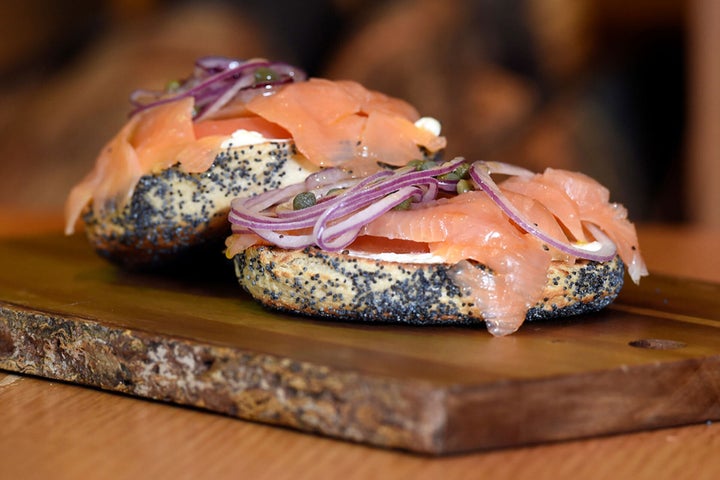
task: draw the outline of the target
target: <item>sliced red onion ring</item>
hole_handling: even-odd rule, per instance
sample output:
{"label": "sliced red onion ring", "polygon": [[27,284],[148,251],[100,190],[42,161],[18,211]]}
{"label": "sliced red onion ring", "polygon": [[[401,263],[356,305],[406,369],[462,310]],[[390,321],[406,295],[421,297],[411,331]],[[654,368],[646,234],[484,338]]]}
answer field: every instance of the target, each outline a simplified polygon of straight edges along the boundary
{"label": "sliced red onion ring", "polygon": [[584,245],[561,241],[552,237],[537,227],[518,210],[505,196],[491,178],[491,174],[495,173],[508,174],[512,175],[517,174],[525,175],[524,170],[517,167],[509,169],[507,164],[495,162],[475,162],[470,169],[470,176],[477,185],[481,189],[504,211],[507,216],[521,228],[551,246],[563,252],[576,257],[601,262],[611,261],[615,257],[617,250],[615,244],[598,228],[591,224],[585,223],[585,225],[595,238],[596,242]]}
{"label": "sliced red onion ring", "polygon": [[322,213],[315,224],[313,232],[317,246],[324,250],[331,251],[340,250],[354,241],[361,229],[366,225],[404,201],[414,196],[418,196],[418,187],[403,187],[360,210],[348,217],[330,225],[329,219],[335,217],[333,209],[329,208]]}
{"label": "sliced red onion ring", "polygon": [[[420,204],[436,199],[439,190],[450,190],[451,181],[438,181],[437,177],[451,172],[465,161],[461,157],[427,170],[418,170],[408,166],[394,171],[382,171],[363,179],[349,179],[341,170],[331,169],[311,175],[305,182],[250,198],[234,199],[229,217],[235,231],[251,231],[283,248],[300,248],[314,244],[328,251],[341,250],[354,241],[362,227],[408,199]],[[616,255],[616,246],[596,225],[583,223],[596,240],[586,244],[578,244],[553,238],[524,216],[504,195],[492,179],[491,174],[533,176],[534,172],[515,166],[498,162],[475,162],[470,169],[470,177],[518,226],[554,248],[575,257],[602,262],[611,261]],[[301,210],[280,210],[272,208],[288,203],[297,193],[311,191],[321,197],[315,205]],[[335,196],[328,196],[327,191],[340,183],[346,190]]]}
{"label": "sliced red onion ring", "polygon": [[308,191],[327,185],[331,185],[345,179],[350,178],[350,174],[344,170],[337,168],[328,168],[319,171],[308,176],[305,181],[305,186]]}
{"label": "sliced red onion ring", "polygon": [[[237,198],[232,201],[229,219],[235,232],[251,232],[283,248],[301,248],[315,244],[326,250],[341,250],[351,243],[365,225],[408,199],[420,203],[435,199],[439,190],[437,177],[453,171],[465,161],[461,157],[426,170],[417,171],[411,167],[382,171],[362,179],[349,179],[334,169],[327,171],[327,177],[320,171],[302,183],[249,198]],[[287,203],[297,194],[304,191],[321,192],[321,198],[316,205],[300,210],[284,210],[280,213],[276,207]],[[339,184],[331,182],[338,182],[347,189],[336,195],[326,195],[327,190]],[[302,231],[312,229],[312,234]]]}
{"label": "sliced red onion ring", "polygon": [[491,174],[499,174],[529,178],[533,177],[535,173],[522,167],[502,162],[490,161],[486,161],[484,162],[479,162],[486,166]]}
{"label": "sliced red onion ring", "polygon": [[252,197],[244,198],[237,198],[232,201],[232,205],[238,205],[238,209],[254,211],[262,211],[278,204],[285,202],[288,198],[292,198],[296,195],[306,190],[305,185],[301,183],[297,183],[277,189],[267,191],[261,194]]}
{"label": "sliced red onion ring", "polygon": [[[293,81],[304,81],[307,77],[303,71],[288,64],[280,62],[272,62],[262,59],[255,59],[244,61],[221,57],[205,57],[197,60],[193,74],[182,82],[180,86],[172,92],[144,90],[137,90],[131,93],[130,101],[135,107],[130,116],[134,115],[149,108],[187,97],[194,97],[196,110],[195,120],[205,118],[216,112],[241,93],[245,102],[255,95],[272,93],[276,87]],[[271,69],[278,77],[268,81],[255,79],[255,72],[261,68]]]}
{"label": "sliced red onion ring", "polygon": [[231,87],[226,90],[215,100],[203,109],[202,113],[196,116],[196,120],[201,120],[214,114],[230,101],[240,90],[252,87],[254,84],[255,78],[248,76],[243,76],[235,82]]}

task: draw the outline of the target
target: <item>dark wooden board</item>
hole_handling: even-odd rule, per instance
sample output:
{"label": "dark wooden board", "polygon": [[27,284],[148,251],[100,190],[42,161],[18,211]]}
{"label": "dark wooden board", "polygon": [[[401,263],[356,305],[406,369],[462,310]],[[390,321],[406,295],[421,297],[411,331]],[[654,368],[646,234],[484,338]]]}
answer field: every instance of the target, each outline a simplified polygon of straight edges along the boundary
{"label": "dark wooden board", "polygon": [[362,325],[295,317],[264,310],[245,295],[229,275],[146,275],[123,272],[94,255],[83,238],[54,235],[0,241],[0,368],[208,410],[231,416],[379,446],[433,454],[442,454],[564,440],[720,419],[720,289],[718,285],[650,275],[639,287],[627,284],[616,304],[597,314],[559,321],[525,324],[517,334],[495,339],[484,329]]}

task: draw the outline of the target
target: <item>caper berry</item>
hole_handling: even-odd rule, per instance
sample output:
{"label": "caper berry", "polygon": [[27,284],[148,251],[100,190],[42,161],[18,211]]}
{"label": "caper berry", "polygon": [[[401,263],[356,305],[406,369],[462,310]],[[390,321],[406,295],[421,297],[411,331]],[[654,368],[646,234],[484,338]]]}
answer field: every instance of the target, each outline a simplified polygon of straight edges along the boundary
{"label": "caper berry", "polygon": [[470,163],[463,163],[459,165],[458,165],[453,172],[459,179],[468,178],[469,171],[470,167]]}
{"label": "caper berry", "polygon": [[254,78],[256,83],[269,83],[278,80],[278,74],[273,69],[266,67],[260,67],[255,70],[254,74]]}
{"label": "caper berry", "polygon": [[167,82],[164,89],[166,93],[173,93],[180,89],[181,83],[179,80],[172,80]]}
{"label": "caper berry", "polygon": [[455,171],[453,171],[439,176],[438,179],[444,181],[455,181],[460,180],[461,177],[457,175]]}
{"label": "caper berry", "polygon": [[465,179],[462,179],[458,181],[456,188],[457,193],[460,194],[468,192],[473,190],[473,187],[471,182]]}
{"label": "caper berry", "polygon": [[421,165],[423,162],[423,160],[419,159],[415,159],[410,161],[407,163],[407,166],[412,167],[416,170],[419,170]]}
{"label": "caper berry", "polygon": [[438,166],[438,162],[431,160],[427,160],[423,162],[421,170],[427,170]]}
{"label": "caper berry", "polygon": [[294,197],[293,202],[293,210],[299,210],[311,207],[316,204],[316,199],[315,195],[311,192],[301,192]]}
{"label": "caper berry", "polygon": [[437,166],[437,162],[430,160],[416,159],[411,161],[406,165],[413,167],[417,171],[422,171],[430,169]]}

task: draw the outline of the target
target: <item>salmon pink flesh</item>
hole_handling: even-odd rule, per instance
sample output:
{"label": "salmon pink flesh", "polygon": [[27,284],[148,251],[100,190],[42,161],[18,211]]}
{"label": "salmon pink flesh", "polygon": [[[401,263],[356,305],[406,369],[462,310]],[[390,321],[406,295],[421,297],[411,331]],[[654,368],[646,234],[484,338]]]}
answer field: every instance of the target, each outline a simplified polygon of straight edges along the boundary
{"label": "salmon pink flesh", "polygon": [[508,169],[505,165],[495,162],[475,162],[472,167],[469,174],[479,187],[489,195],[492,199],[506,214],[509,218],[524,230],[534,235],[547,244],[574,257],[583,258],[594,261],[605,262],[614,258],[617,250],[615,244],[599,229],[594,229],[595,242],[591,244],[573,244],[568,241],[561,241],[549,235],[524,216],[506,197],[490,177],[491,173],[508,173],[514,169]]}

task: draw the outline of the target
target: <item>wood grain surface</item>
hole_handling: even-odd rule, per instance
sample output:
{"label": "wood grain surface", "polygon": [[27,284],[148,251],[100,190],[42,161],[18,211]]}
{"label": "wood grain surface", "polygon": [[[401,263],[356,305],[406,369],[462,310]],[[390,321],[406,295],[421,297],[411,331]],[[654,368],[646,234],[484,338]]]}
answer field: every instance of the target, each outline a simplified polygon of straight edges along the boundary
{"label": "wood grain surface", "polygon": [[[564,478],[604,479],[615,478],[651,479],[717,479],[720,475],[720,423],[712,422],[631,433],[441,457],[430,457],[361,445],[235,419],[190,408],[185,408],[60,382],[0,371],[0,450],[1,478],[48,479],[106,478],[111,479],[171,478],[176,479],[216,478],[291,479],[363,479],[367,478],[458,479],[485,478],[542,480]],[[640,227],[640,242],[651,272],[720,282],[720,257],[715,252],[720,236],[720,231],[686,226],[653,225]],[[55,233],[62,219],[6,207],[0,209],[0,236],[11,237],[33,233]]]}
{"label": "wood grain surface", "polygon": [[525,445],[708,421],[719,418],[720,344],[717,340],[720,313],[719,286],[652,275],[638,287],[628,286],[615,306],[599,314],[574,319],[525,325],[517,334],[497,340],[482,329],[368,326],[301,319],[262,310],[223,276],[214,279],[132,274],[116,269],[93,254],[82,238],[47,235],[0,241],[0,368],[203,409],[238,417],[369,444],[435,454]]}
{"label": "wood grain surface", "polygon": [[3,423],[0,450],[4,478],[49,479],[107,478],[112,479],[196,479],[200,478],[297,479],[360,479],[383,478],[412,479],[466,479],[489,478],[523,480],[575,478],[592,479],[716,479],[720,468],[716,457],[720,446],[720,424],[705,424],[623,435],[442,457],[430,457],[365,446],[227,418],[222,416],[34,378],[0,373],[0,417]]}

